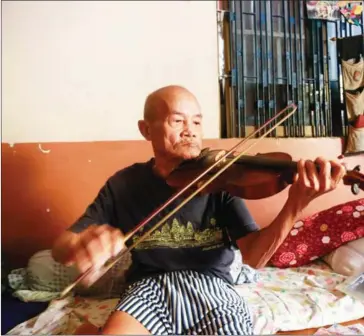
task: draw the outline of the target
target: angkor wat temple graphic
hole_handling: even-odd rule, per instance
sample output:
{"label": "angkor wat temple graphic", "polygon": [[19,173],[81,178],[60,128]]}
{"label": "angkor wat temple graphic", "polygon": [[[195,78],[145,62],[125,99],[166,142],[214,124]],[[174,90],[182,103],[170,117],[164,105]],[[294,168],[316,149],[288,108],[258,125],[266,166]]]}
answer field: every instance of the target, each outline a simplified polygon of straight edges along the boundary
{"label": "angkor wat temple graphic", "polygon": [[[180,224],[176,217],[171,224],[167,222],[160,229],[156,229],[150,236],[136,246],[136,249],[146,249],[160,247],[177,248],[210,246],[208,245],[220,243],[223,241],[223,236],[221,228],[216,225],[216,219],[211,219],[210,221],[211,227],[201,231],[195,231],[191,222],[187,222],[187,225]],[[138,234],[134,235],[133,242],[134,243],[145,233],[142,231]]]}

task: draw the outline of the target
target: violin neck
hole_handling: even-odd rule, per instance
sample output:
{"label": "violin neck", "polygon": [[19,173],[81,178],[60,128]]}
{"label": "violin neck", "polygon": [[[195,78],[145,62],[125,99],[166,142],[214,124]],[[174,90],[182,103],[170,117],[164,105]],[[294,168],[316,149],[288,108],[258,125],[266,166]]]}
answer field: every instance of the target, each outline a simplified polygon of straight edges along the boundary
{"label": "violin neck", "polygon": [[252,168],[259,169],[259,168],[264,169],[268,169],[272,171],[282,172],[283,171],[290,172],[294,173],[297,172],[297,162],[294,161],[282,160],[277,159],[264,156],[259,157],[259,155],[255,156],[244,155],[236,161],[236,164],[242,164]]}

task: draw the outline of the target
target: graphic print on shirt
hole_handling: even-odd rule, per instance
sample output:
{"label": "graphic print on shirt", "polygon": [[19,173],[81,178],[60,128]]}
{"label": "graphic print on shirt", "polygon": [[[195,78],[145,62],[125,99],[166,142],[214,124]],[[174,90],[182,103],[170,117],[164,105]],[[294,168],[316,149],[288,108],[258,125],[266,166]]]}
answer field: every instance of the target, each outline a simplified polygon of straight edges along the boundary
{"label": "graphic print on shirt", "polygon": [[[156,230],[142,242],[137,245],[134,249],[176,248],[192,248],[196,247],[203,248],[217,248],[222,246],[223,242],[223,233],[221,228],[217,224],[215,218],[211,218],[209,222],[209,227],[203,230],[194,230],[192,223],[188,221],[186,224],[179,222],[177,218],[174,218],[172,223],[168,222],[164,224],[161,228]],[[134,243],[138,241],[143,234],[143,230],[141,230],[139,234],[134,235],[133,240]]]}

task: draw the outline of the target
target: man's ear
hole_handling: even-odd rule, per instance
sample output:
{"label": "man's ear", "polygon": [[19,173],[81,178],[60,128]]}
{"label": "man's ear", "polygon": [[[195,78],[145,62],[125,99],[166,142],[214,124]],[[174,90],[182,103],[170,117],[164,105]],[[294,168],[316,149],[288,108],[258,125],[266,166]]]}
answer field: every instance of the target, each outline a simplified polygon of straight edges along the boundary
{"label": "man's ear", "polygon": [[140,132],[146,140],[150,141],[150,128],[148,124],[145,120],[139,120],[138,123],[139,130]]}

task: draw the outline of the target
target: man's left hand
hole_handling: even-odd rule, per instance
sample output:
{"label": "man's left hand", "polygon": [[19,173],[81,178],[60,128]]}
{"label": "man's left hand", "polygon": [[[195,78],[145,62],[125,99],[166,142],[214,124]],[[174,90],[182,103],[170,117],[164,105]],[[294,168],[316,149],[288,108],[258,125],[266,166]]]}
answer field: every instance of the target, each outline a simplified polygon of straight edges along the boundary
{"label": "man's left hand", "polygon": [[311,201],[320,196],[335,189],[342,179],[345,173],[345,170],[344,166],[337,162],[333,161],[329,161],[319,157],[314,162],[310,160],[302,160],[298,161],[298,172],[295,178],[295,180],[289,192],[289,199],[295,202],[300,209],[298,210],[303,210]]}

